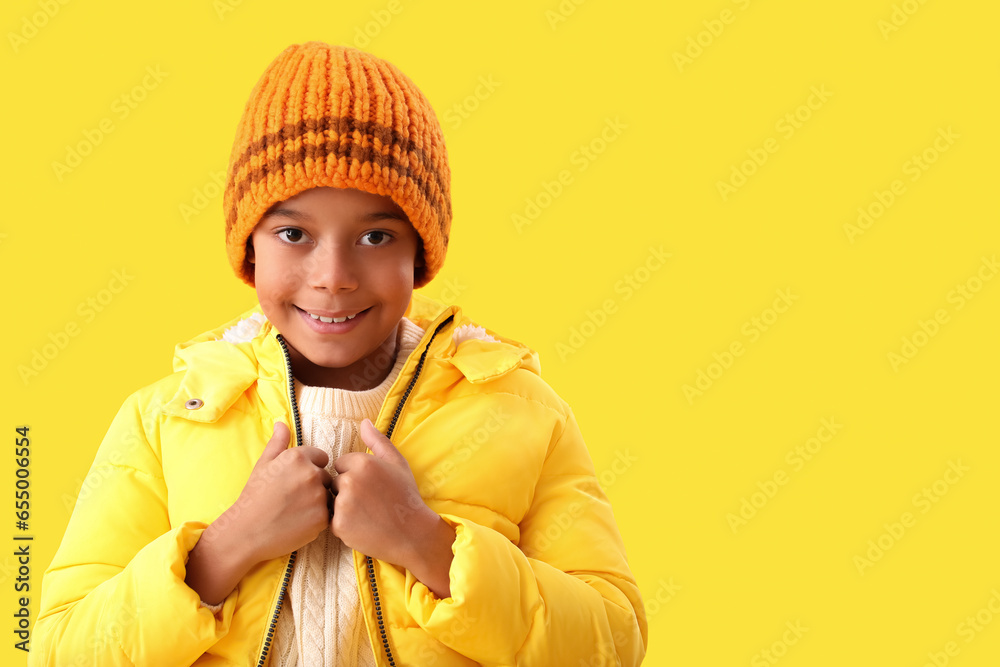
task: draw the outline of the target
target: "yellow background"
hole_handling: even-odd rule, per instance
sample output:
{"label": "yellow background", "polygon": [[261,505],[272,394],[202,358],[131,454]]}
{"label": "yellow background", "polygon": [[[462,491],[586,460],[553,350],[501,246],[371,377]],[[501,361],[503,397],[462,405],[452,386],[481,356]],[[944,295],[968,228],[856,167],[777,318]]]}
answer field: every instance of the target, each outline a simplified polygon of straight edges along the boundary
{"label": "yellow background", "polygon": [[[1000,586],[997,390],[999,280],[984,280],[998,251],[998,6],[983,2],[728,0],[658,3],[559,0],[492,4],[404,0],[386,1],[297,3],[254,0],[166,4],[17,0],[2,9],[4,213],[0,222],[4,326],[3,428],[32,427],[32,616],[37,612],[41,575],[56,549],[92,456],[117,409],[130,392],[169,373],[173,344],[223,322],[254,303],[254,293],[232,276],[224,258],[221,198],[212,175],[224,171],[235,126],[251,87],[268,62],[287,44],[314,39],[361,45],[396,64],[423,88],[443,121],[453,173],[454,225],[447,265],[424,293],[461,304],[480,323],[538,349],[546,378],[574,408],[612,502],[649,612],[648,665],[925,665],[932,655],[961,667],[998,664],[1000,619],[987,605]],[[3,664],[23,665],[24,654],[12,648],[14,509],[8,505],[0,564]],[[106,120],[114,126],[61,181],[53,167]],[[26,381],[18,371],[73,323],[80,328]],[[859,212],[895,198],[861,235],[847,233]],[[13,501],[14,456],[8,445],[0,470],[1,497]],[[802,466],[794,453],[819,434],[828,441]],[[718,186],[735,170],[751,175],[724,199]],[[116,270],[131,276],[118,294],[109,291]],[[914,519],[898,538],[889,532],[907,511]],[[921,345],[901,364],[905,338]],[[649,248],[671,254],[659,267]],[[79,304],[104,297],[100,312]],[[520,230],[512,216],[535,214]],[[831,439],[822,419],[841,425]],[[136,104],[124,117],[122,94]]]}

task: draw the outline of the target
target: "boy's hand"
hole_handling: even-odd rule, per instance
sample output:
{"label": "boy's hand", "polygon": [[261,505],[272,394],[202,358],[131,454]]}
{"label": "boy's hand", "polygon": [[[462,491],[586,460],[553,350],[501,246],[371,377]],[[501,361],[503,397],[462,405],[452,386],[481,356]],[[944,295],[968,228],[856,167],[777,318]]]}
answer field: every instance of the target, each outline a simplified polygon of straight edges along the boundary
{"label": "boy's hand", "polygon": [[442,598],[449,596],[449,570],[452,558],[451,546],[456,532],[423,502],[408,463],[388,438],[379,432],[367,418],[361,423],[360,436],[373,454],[354,452],[335,459],[334,466],[339,475],[333,479],[334,509],[330,530],[348,546],[374,558],[404,567]]}
{"label": "boy's hand", "polygon": [[319,448],[303,446],[289,449],[290,433],[286,424],[276,422],[272,436],[264,449],[236,503],[223,515],[232,514],[234,523],[243,527],[243,536],[256,562],[285,555],[311,541],[324,530],[329,519],[329,492],[332,482],[331,475],[324,469],[330,457]]}
{"label": "boy's hand", "polygon": [[329,456],[315,447],[298,447],[287,449],[291,435],[286,425],[278,421],[274,427],[273,433],[236,502],[207,527],[189,554],[185,581],[206,603],[215,604],[225,599],[251,567],[261,561],[285,555],[316,538],[326,527],[329,517],[328,501],[331,476],[325,469]]}

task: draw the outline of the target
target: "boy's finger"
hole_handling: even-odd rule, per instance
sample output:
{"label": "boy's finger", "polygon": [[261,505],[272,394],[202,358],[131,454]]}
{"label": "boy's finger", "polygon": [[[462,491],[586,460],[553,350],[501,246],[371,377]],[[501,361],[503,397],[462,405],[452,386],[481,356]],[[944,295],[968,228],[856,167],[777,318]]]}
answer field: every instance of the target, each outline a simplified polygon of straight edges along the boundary
{"label": "boy's finger", "polygon": [[327,470],[323,469],[321,471],[321,479],[324,486],[328,489],[333,489],[333,478]]}
{"label": "boy's finger", "polygon": [[311,446],[302,446],[295,449],[304,456],[314,465],[320,468],[325,468],[329,461],[329,455],[319,448]]}
{"label": "boy's finger", "polygon": [[382,459],[391,461],[400,459],[405,461],[405,459],[391,441],[391,440],[375,428],[373,424],[369,419],[364,419],[360,427],[360,434],[363,441],[376,457]]}
{"label": "boy's finger", "polygon": [[[338,475],[349,471],[354,465],[355,460],[359,457],[365,457],[370,455],[358,452],[349,452],[351,453],[344,454],[334,460],[333,466]],[[334,488],[336,491],[336,479],[333,480],[335,484]]]}
{"label": "boy's finger", "polygon": [[287,426],[281,422],[275,422],[273,434],[264,449],[258,461],[269,461],[274,459],[283,451],[287,448],[290,441],[290,432]]}

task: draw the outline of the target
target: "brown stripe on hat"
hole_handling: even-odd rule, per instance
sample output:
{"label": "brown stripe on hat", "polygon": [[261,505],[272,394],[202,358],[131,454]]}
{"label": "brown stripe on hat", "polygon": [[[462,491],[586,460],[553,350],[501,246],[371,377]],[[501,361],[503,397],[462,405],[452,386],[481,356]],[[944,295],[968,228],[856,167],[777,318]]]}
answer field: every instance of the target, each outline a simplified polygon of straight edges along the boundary
{"label": "brown stripe on hat", "polygon": [[[227,231],[236,220],[236,207],[251,188],[252,184],[265,180],[270,173],[282,173],[286,167],[295,165],[309,159],[317,161],[328,160],[332,155],[334,163],[344,156],[362,163],[370,162],[376,167],[393,170],[399,179],[410,179],[415,183],[433,210],[439,221],[448,218],[445,210],[450,210],[450,198],[445,175],[435,168],[428,153],[395,134],[392,129],[373,123],[354,123],[354,127],[345,132],[339,131],[341,119],[327,117],[319,119],[305,119],[292,126],[284,126],[281,131],[265,135],[250,145],[231,169],[233,206],[227,218]],[[419,169],[413,169],[396,158],[396,152],[406,155],[408,164],[419,164]],[[258,167],[247,168],[245,175],[240,176],[255,154],[260,160]],[[326,133],[330,135],[320,143],[310,139],[310,133],[315,137]],[[294,137],[294,148],[287,150],[288,137]],[[381,150],[376,148],[376,139],[382,146]],[[359,132],[362,136],[359,142],[356,137]],[[353,119],[346,119],[350,125]]]}

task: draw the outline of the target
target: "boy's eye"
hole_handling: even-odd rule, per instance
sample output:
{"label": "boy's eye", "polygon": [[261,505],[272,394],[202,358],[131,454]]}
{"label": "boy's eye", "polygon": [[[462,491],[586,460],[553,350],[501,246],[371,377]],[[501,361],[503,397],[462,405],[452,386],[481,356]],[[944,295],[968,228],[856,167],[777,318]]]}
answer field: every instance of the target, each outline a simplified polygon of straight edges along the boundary
{"label": "boy's eye", "polygon": [[291,228],[280,230],[278,233],[282,239],[292,243],[299,243],[304,237],[303,232],[298,229]]}
{"label": "boy's eye", "polygon": [[364,242],[363,245],[383,245],[390,239],[390,235],[388,233],[381,231],[371,231],[364,234],[362,238]]}

